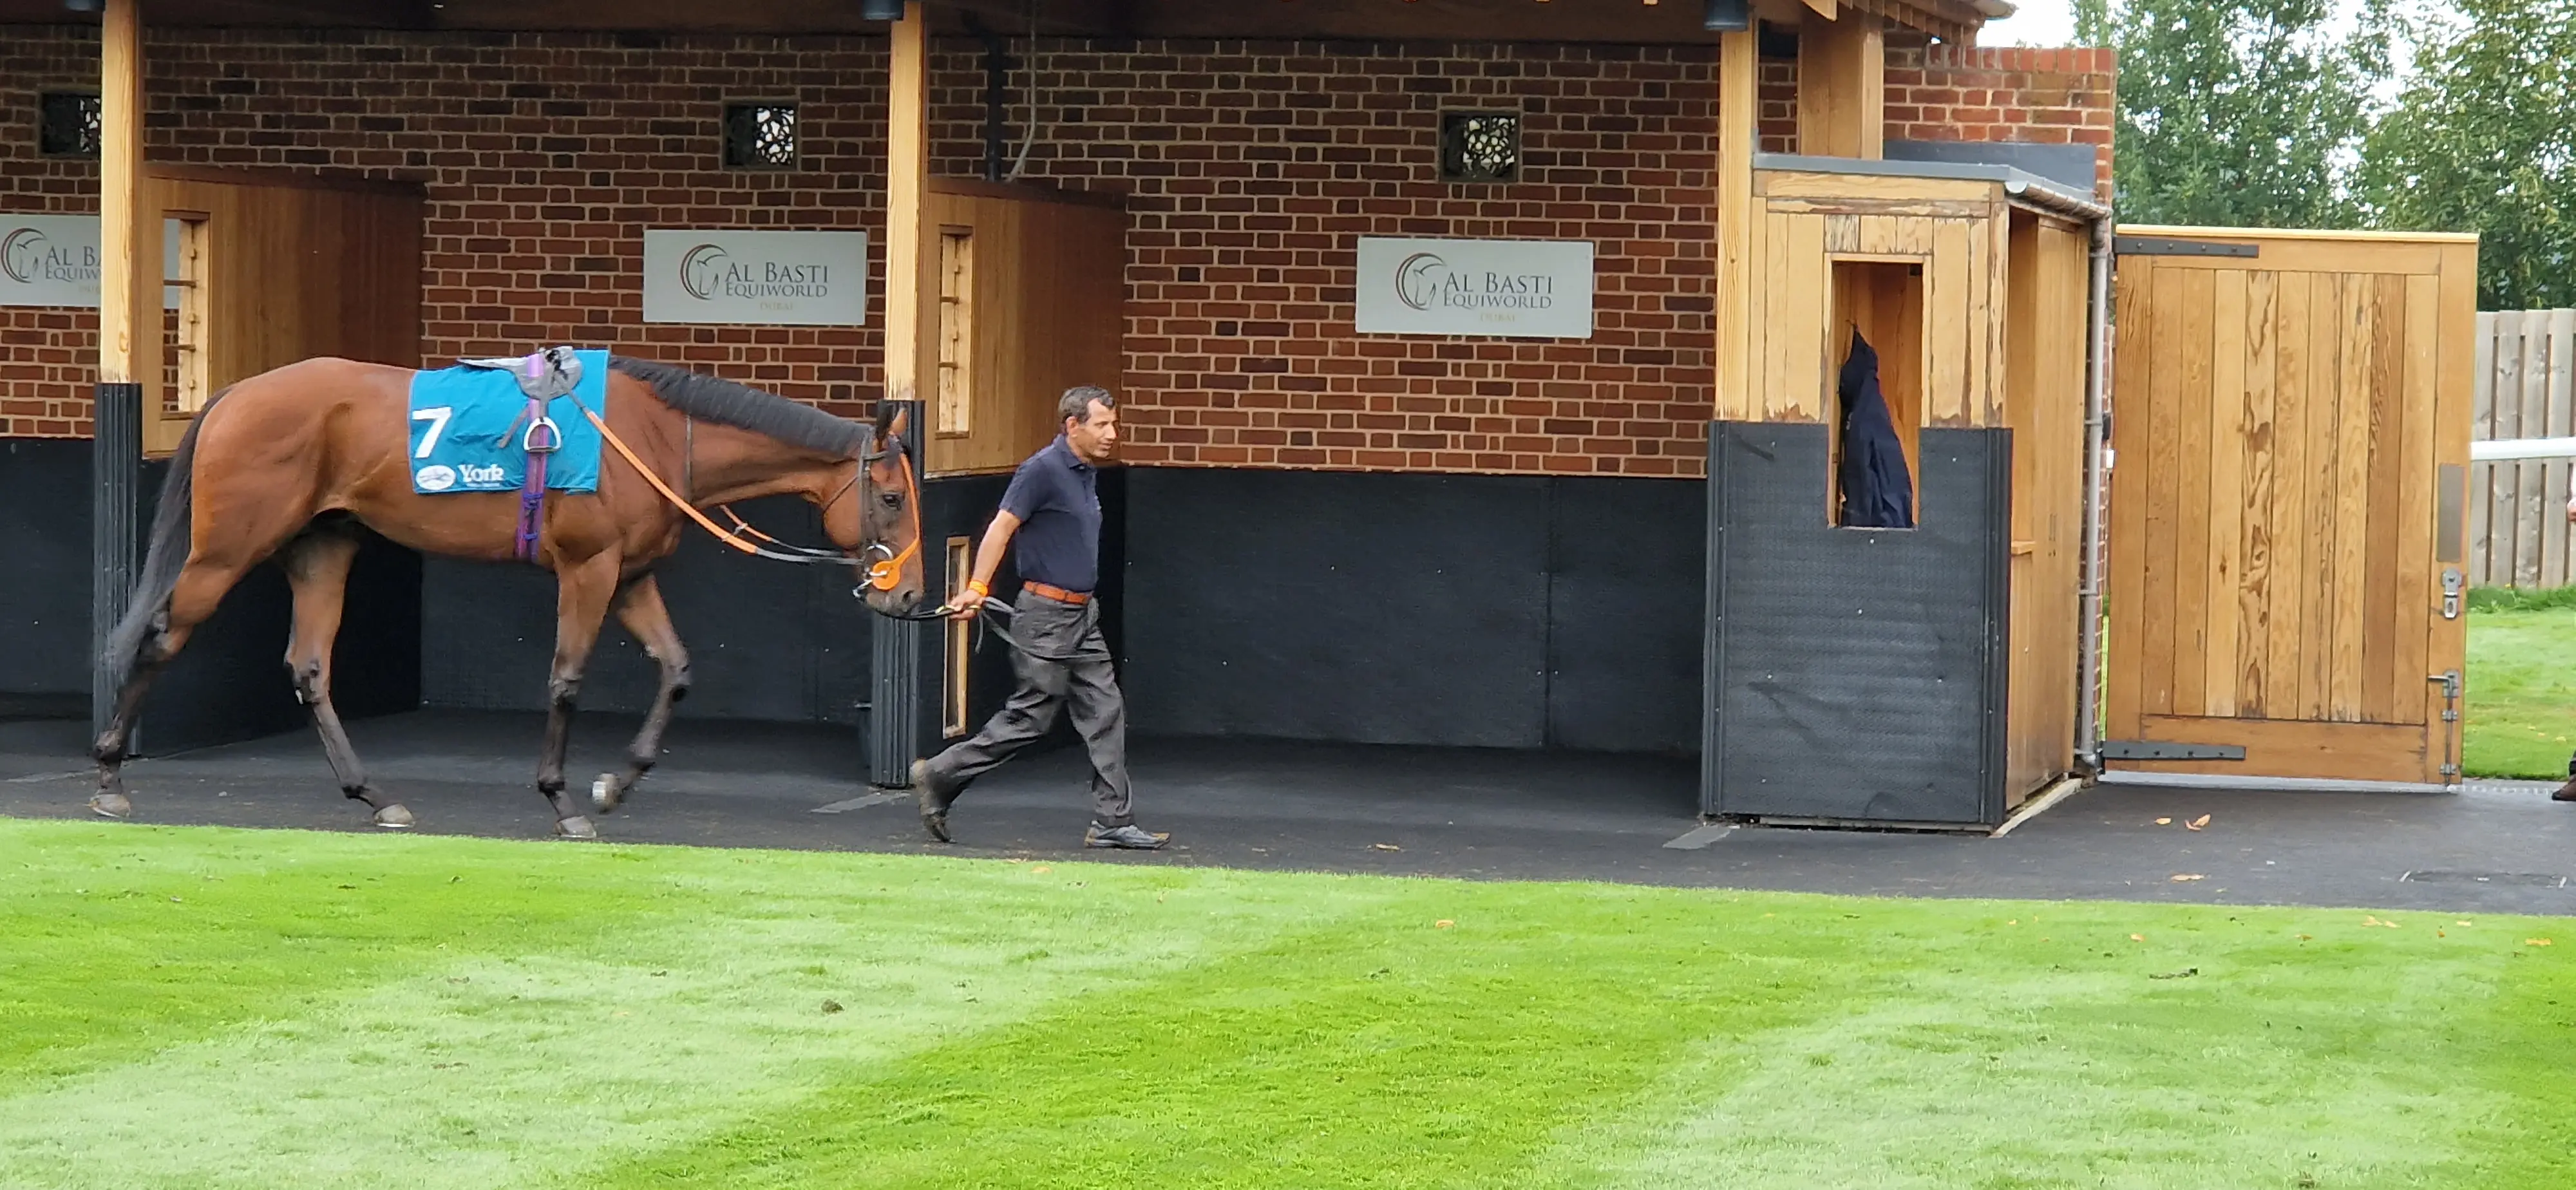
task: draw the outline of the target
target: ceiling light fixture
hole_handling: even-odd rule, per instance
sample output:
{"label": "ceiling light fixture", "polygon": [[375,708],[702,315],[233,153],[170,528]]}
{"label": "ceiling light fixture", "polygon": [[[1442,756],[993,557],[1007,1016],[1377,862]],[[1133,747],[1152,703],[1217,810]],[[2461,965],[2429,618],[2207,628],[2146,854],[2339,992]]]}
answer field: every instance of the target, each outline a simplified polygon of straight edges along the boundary
{"label": "ceiling light fixture", "polygon": [[1725,32],[1742,32],[1751,29],[1751,15],[1748,0],[1706,0],[1704,26],[1707,30]]}

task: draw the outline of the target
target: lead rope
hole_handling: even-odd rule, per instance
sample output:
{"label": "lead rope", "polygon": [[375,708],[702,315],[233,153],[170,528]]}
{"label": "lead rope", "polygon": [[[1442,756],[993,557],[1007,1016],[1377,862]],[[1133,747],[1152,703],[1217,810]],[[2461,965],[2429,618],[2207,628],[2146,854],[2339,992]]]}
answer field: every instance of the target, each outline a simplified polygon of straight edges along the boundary
{"label": "lead rope", "polygon": [[[619,438],[596,412],[576,399],[575,405],[610,445],[667,501],[723,543],[743,553],[778,561],[801,564],[852,561],[843,555],[810,556],[770,550],[743,539],[719,526],[676,493]],[[883,590],[900,581],[900,569],[904,560],[919,549],[918,540],[902,553],[887,551],[889,556],[869,566],[871,584]]]}

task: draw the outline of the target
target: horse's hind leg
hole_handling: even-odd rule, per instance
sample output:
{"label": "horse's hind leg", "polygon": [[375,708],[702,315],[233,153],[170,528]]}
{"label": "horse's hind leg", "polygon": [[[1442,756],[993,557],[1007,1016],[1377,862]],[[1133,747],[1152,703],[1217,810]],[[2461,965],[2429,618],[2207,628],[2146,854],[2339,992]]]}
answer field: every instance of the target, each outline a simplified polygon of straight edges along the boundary
{"label": "horse's hind leg", "polygon": [[197,626],[211,616],[247,565],[213,564],[192,558],[182,569],[164,607],[154,617],[127,667],[116,704],[92,750],[98,769],[98,788],[88,803],[93,813],[119,819],[129,818],[133,809],[122,782],[121,769],[127,757],[133,723],[151,683],[177,656]]}
{"label": "horse's hind leg", "polygon": [[538,774],[538,787],[557,814],[556,834],[575,839],[596,838],[596,830],[583,813],[578,800],[565,794],[564,768],[572,719],[586,666],[619,583],[622,559],[604,552],[570,568],[559,569],[557,644],[549,687],[549,724]]}
{"label": "horse's hind leg", "polygon": [[602,813],[613,812],[658,760],[662,740],[677,702],[686,696],[689,686],[689,658],[673,627],[653,576],[647,574],[630,583],[617,599],[616,612],[621,622],[660,666],[660,684],[655,701],[629,751],[628,762],[622,774],[603,773],[594,781],[593,802]]}
{"label": "horse's hind leg", "polygon": [[310,709],[330,764],[345,796],[370,806],[375,824],[386,828],[409,828],[415,821],[407,809],[371,787],[331,700],[332,652],[343,616],[347,580],[361,542],[353,533],[319,526],[289,544],[278,558],[288,577],[293,596],[293,625],[285,659],[299,700]]}

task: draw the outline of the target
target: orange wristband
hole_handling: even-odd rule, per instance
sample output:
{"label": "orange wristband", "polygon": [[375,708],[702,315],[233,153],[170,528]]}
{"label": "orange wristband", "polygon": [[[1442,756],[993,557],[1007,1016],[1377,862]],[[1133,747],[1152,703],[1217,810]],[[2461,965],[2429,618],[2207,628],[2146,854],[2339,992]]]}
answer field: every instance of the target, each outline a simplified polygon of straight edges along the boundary
{"label": "orange wristband", "polygon": [[989,596],[989,591],[986,583],[978,580],[970,580],[967,586],[968,591],[979,598]]}

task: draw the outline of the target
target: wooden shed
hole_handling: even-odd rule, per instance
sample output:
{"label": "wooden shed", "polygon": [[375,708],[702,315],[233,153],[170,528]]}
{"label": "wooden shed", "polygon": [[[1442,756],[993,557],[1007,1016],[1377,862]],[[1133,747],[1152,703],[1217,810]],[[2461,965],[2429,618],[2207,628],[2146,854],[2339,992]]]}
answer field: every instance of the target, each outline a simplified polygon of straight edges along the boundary
{"label": "wooden shed", "polygon": [[[1762,819],[1986,825],[2073,768],[2077,720],[2087,465],[2087,275],[2093,227],[2106,213],[2087,196],[2009,166],[1764,155],[1754,162],[1746,385],[1722,392],[1711,448],[1710,719],[1704,795],[1708,812]],[[1845,529],[1834,522],[1845,411],[1837,380],[1859,342],[1868,343],[1919,519],[1906,529]]]}

